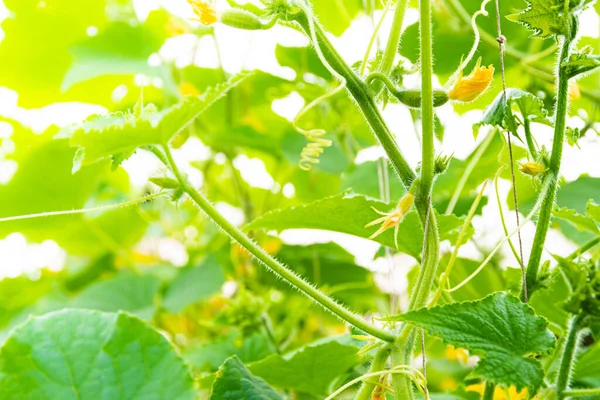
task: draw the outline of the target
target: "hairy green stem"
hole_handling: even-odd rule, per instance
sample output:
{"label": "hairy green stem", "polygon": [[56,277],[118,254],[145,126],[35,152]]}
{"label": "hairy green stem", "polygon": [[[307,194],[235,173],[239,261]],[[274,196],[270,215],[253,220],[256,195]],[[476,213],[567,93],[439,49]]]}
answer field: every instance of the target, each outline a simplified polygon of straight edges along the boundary
{"label": "hairy green stem", "polygon": [[379,71],[386,75],[388,75],[391,71],[397,54],[400,41],[405,14],[408,4],[408,0],[398,0],[397,2],[391,29]]}
{"label": "hairy green stem", "polygon": [[[431,0],[420,0],[419,4],[420,16],[420,48],[422,101],[421,103],[422,145],[421,174],[415,201],[424,231],[424,241],[421,268],[410,298],[409,311],[426,306],[428,298],[433,287],[439,260],[439,235],[436,217],[431,204],[431,196],[435,172],[434,167],[435,150],[434,139],[433,61],[432,40]],[[410,363],[414,349],[416,330],[405,325],[403,329],[409,332],[409,339],[404,343],[397,343],[399,346],[392,354],[394,360]],[[399,375],[393,378],[397,399],[413,399],[413,393],[410,381],[405,377]]]}
{"label": "hairy green stem", "polygon": [[525,133],[526,141],[529,151],[534,160],[538,158],[538,153],[535,144],[531,130],[530,121],[526,114],[526,111],[521,108],[521,110],[523,117],[523,124]]}
{"label": "hairy green stem", "polygon": [[[410,187],[411,183],[415,178],[415,174],[402,154],[396,142],[395,138],[387,126],[378,108],[374,99],[371,95],[368,87],[354,72],[345,62],[332,45],[326,36],[319,24],[315,22],[315,32],[318,43],[312,45],[319,46],[326,60],[332,68],[346,80],[347,89],[351,96],[359,107],[372,130],[384,149],[394,169],[406,188]],[[307,17],[304,13],[295,14],[295,19],[310,38],[311,37],[310,28]]]}
{"label": "hairy green stem", "polygon": [[571,319],[564,345],[556,385],[556,389],[559,400],[563,400],[566,396],[565,392],[570,382],[579,340],[580,328],[580,320],[579,316],[576,316]]}
{"label": "hairy green stem", "polygon": [[573,260],[575,259],[587,251],[591,249],[600,243],[600,236],[597,237],[592,239],[586,243],[567,257],[566,259],[569,260]]}
{"label": "hairy green stem", "polygon": [[[386,366],[386,363],[390,355],[391,349],[391,345],[386,345],[378,350],[374,357],[369,370],[369,373],[378,372],[384,370]],[[355,400],[370,400],[373,392],[377,385],[374,381],[365,381],[355,396]]]}
{"label": "hairy green stem", "polygon": [[491,382],[487,381],[489,382],[486,382],[485,389],[482,398],[482,400],[493,400],[494,396],[495,389],[495,385]]}
{"label": "hairy green stem", "polygon": [[367,323],[362,317],[353,313],[319,290],[298,276],[284,265],[276,260],[240,230],[223,217],[205,197],[192,187],[184,177],[175,162],[168,146],[164,146],[164,150],[169,167],[180,184],[181,188],[206,215],[226,233],[243,247],[268,269],[283,279],[288,283],[343,320],[375,337],[388,342],[393,342],[396,338],[395,334]]}
{"label": "hairy green stem", "polygon": [[563,392],[565,396],[570,398],[573,397],[583,397],[596,396],[600,395],[600,388],[591,388],[589,389],[573,389],[567,390]]}
{"label": "hairy green stem", "polygon": [[537,280],[541,258],[547,234],[549,228],[557,190],[562,156],[567,114],[569,102],[568,88],[569,82],[568,76],[560,67],[569,57],[571,45],[571,41],[570,37],[564,37],[557,69],[558,82],[554,133],[552,151],[547,173],[553,178],[541,208],[529,260],[526,271],[526,285],[530,297],[536,289]]}

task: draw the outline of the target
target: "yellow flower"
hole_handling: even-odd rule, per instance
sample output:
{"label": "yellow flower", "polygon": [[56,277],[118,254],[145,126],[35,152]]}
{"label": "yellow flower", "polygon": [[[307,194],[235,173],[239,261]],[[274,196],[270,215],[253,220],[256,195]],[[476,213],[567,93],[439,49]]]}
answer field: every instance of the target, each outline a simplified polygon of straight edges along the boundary
{"label": "yellow flower", "polygon": [[201,23],[207,26],[217,22],[218,19],[216,10],[212,4],[205,2],[201,0],[187,0],[192,5],[194,13],[197,15]]}
{"label": "yellow flower", "polygon": [[461,70],[457,80],[455,81],[453,86],[448,93],[448,96],[451,100],[463,102],[469,102],[473,101],[483,93],[486,91],[493,79],[494,69],[492,65],[485,67],[480,67],[481,59],[480,57],[470,75],[463,77],[462,70]]}
{"label": "yellow flower", "polygon": [[456,348],[452,345],[448,345],[446,348],[445,352],[445,356],[448,360],[455,361],[459,361],[464,364],[467,364],[469,359],[469,355],[467,351],[467,350],[460,348]]}
{"label": "yellow flower", "polygon": [[545,172],[546,170],[545,166],[541,164],[534,162],[527,162],[523,163],[517,162],[520,166],[520,171],[524,173],[525,174],[532,176],[536,176]]}
{"label": "yellow flower", "polygon": [[570,100],[576,100],[581,98],[581,94],[580,89],[576,81],[572,80],[569,83],[568,89],[568,93]]}
{"label": "yellow flower", "polygon": [[380,228],[373,234],[368,239],[374,239],[386,230],[395,227],[394,236],[396,247],[398,247],[398,234],[399,226],[405,216],[410,210],[414,202],[414,195],[411,193],[406,193],[400,200],[397,208],[391,212],[383,212],[372,207],[374,211],[383,216],[365,225],[365,228],[380,224],[381,224]]}
{"label": "yellow flower", "polygon": [[[509,387],[508,389],[504,389],[496,385],[494,392],[493,400],[524,400],[528,398],[528,394],[527,389],[523,389],[520,393],[514,386]],[[476,392],[483,395],[485,388],[484,384],[474,384],[466,387],[466,391]],[[535,400],[539,397],[535,396],[532,400]]]}

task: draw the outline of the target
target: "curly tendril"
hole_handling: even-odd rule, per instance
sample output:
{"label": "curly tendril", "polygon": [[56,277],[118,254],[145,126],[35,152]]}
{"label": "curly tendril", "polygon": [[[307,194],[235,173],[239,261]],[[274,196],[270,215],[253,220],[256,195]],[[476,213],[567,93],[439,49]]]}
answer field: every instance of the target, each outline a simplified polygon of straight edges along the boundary
{"label": "curly tendril", "polygon": [[304,129],[299,126],[299,122],[304,115],[323,102],[339,93],[343,91],[346,86],[346,81],[327,61],[323,54],[317,38],[315,26],[315,19],[311,9],[304,0],[296,0],[292,3],[303,11],[306,16],[308,21],[311,40],[318,57],[321,62],[334,78],[340,82],[339,85],[306,105],[297,115],[293,122],[294,129],[299,133],[305,136],[310,143],[302,150],[299,164],[300,168],[307,171],[311,169],[313,164],[317,164],[320,162],[319,158],[326,148],[332,146],[332,141],[327,139],[321,138],[328,132],[323,129]]}
{"label": "curly tendril", "polygon": [[462,59],[460,64],[458,68],[454,74],[449,78],[447,85],[449,86],[453,84],[458,78],[461,73],[468,64],[471,61],[475,54],[479,45],[481,37],[480,36],[480,32],[476,20],[480,15],[485,16],[489,15],[485,8],[492,0],[483,0],[479,10],[475,12],[471,18],[471,24],[474,34],[474,42],[466,58]]}

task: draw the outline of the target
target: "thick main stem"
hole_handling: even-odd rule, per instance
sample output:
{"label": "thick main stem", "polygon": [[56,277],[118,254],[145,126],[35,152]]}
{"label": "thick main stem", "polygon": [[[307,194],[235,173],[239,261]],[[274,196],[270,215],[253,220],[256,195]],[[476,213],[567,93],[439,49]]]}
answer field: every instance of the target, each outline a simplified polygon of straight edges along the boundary
{"label": "thick main stem", "polygon": [[204,213],[226,233],[243,247],[266,267],[294,287],[343,320],[371,335],[382,340],[389,342],[395,341],[396,335],[390,332],[367,323],[363,318],[348,310],[331,298],[301,278],[275,259],[240,230],[232,224],[217,211],[211,203],[189,184],[180,171],[172,156],[170,149],[166,145],[164,149],[168,165],[178,181],[182,189]]}
{"label": "thick main stem", "polygon": [[579,317],[573,317],[570,322],[569,329],[565,341],[562,354],[559,371],[556,384],[556,390],[558,395],[558,399],[562,400],[566,397],[565,392],[570,382],[573,367],[577,350],[580,330],[579,321]]}
{"label": "thick main stem", "polygon": [[552,180],[540,212],[526,273],[526,286],[531,296],[536,289],[537,280],[541,258],[547,234],[549,227],[556,194],[557,190],[562,156],[569,99],[568,90],[568,77],[561,68],[562,63],[568,59],[570,53],[571,39],[564,36],[557,69],[558,73],[558,82],[553,143],[551,156],[547,173],[551,175]]}
{"label": "thick main stem", "polygon": [[[431,204],[431,196],[434,178],[434,160],[435,156],[434,137],[433,61],[432,38],[431,5],[430,0],[420,0],[419,8],[420,12],[420,47],[422,100],[421,104],[422,146],[421,174],[415,202],[424,230],[424,242],[421,268],[410,299],[409,310],[413,310],[425,306],[433,286],[439,259],[439,235],[436,217]],[[397,342],[397,346],[392,355],[394,361],[401,361],[405,363],[410,363],[414,350],[415,336],[415,329],[404,325],[402,334],[399,339],[406,336],[408,340],[403,343]],[[413,394],[411,383],[406,377],[396,376],[393,380],[398,399],[413,399]]]}

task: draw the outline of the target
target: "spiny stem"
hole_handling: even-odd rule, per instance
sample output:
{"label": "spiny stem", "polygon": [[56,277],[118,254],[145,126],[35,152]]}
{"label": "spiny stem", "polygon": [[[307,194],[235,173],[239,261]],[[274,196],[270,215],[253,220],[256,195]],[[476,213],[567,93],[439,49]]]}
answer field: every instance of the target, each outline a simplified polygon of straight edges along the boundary
{"label": "spiny stem", "polygon": [[388,75],[391,71],[398,51],[404,18],[408,3],[408,0],[398,0],[397,2],[391,29],[379,71],[386,75]]}
{"label": "spiny stem", "polygon": [[298,276],[284,265],[276,260],[262,248],[220,214],[208,200],[190,185],[179,169],[168,146],[163,147],[168,165],[179,183],[181,188],[204,213],[227,234],[244,248],[271,271],[282,278],[293,287],[297,289],[343,320],[371,335],[382,340],[389,342],[395,341],[396,335],[386,330],[374,326],[368,323],[361,317],[348,310],[331,298]]}
{"label": "spiny stem", "polygon": [[600,236],[594,238],[586,243],[567,257],[566,259],[569,260],[573,260],[575,259],[587,251],[591,249],[600,243]]}
{"label": "spiny stem", "polygon": [[[413,310],[425,306],[433,286],[437,270],[439,258],[439,233],[435,214],[432,209],[431,198],[434,176],[434,160],[435,156],[434,135],[433,63],[431,7],[431,0],[419,0],[420,23],[421,90],[422,94],[421,107],[422,147],[421,172],[418,189],[415,201],[424,231],[424,247],[420,271],[411,295],[409,310]],[[399,347],[395,351],[394,361],[401,361],[410,363],[414,349],[415,337],[415,329],[404,325],[402,330],[410,332],[408,339],[405,343],[398,343]],[[410,383],[406,377],[400,376],[394,376],[394,383],[397,399],[412,399],[414,395]]]}
{"label": "spiny stem", "polygon": [[565,392],[569,385],[574,365],[575,358],[577,351],[580,328],[579,324],[580,320],[578,316],[571,319],[565,342],[564,344],[560,367],[556,383],[556,390],[558,394],[558,399],[563,400],[566,396]]}
{"label": "spiny stem", "polygon": [[600,388],[591,388],[589,389],[575,389],[567,390],[563,392],[565,396],[570,398],[573,397],[583,397],[596,396],[600,395]]}
{"label": "spiny stem", "polygon": [[57,216],[73,215],[97,212],[101,212],[124,208],[144,203],[155,199],[156,198],[165,194],[164,192],[159,192],[138,199],[116,204],[84,209],[69,210],[48,212],[15,216],[0,218],[0,223],[7,222],[30,219],[43,218]]}
{"label": "spiny stem", "polygon": [[[370,366],[369,373],[373,373],[378,372],[384,370],[391,351],[391,345],[386,345],[377,351]],[[376,387],[376,383],[369,381],[365,381],[357,393],[354,400],[371,400],[371,395]]]}
{"label": "spiny stem", "polygon": [[537,280],[541,258],[547,234],[551,220],[552,211],[558,186],[558,179],[560,171],[569,99],[568,90],[569,80],[566,74],[560,66],[569,58],[571,43],[570,37],[563,37],[562,47],[557,69],[558,81],[557,96],[555,118],[555,125],[552,150],[547,173],[552,177],[551,183],[540,212],[530,256],[526,271],[526,285],[530,296],[536,289]]}

